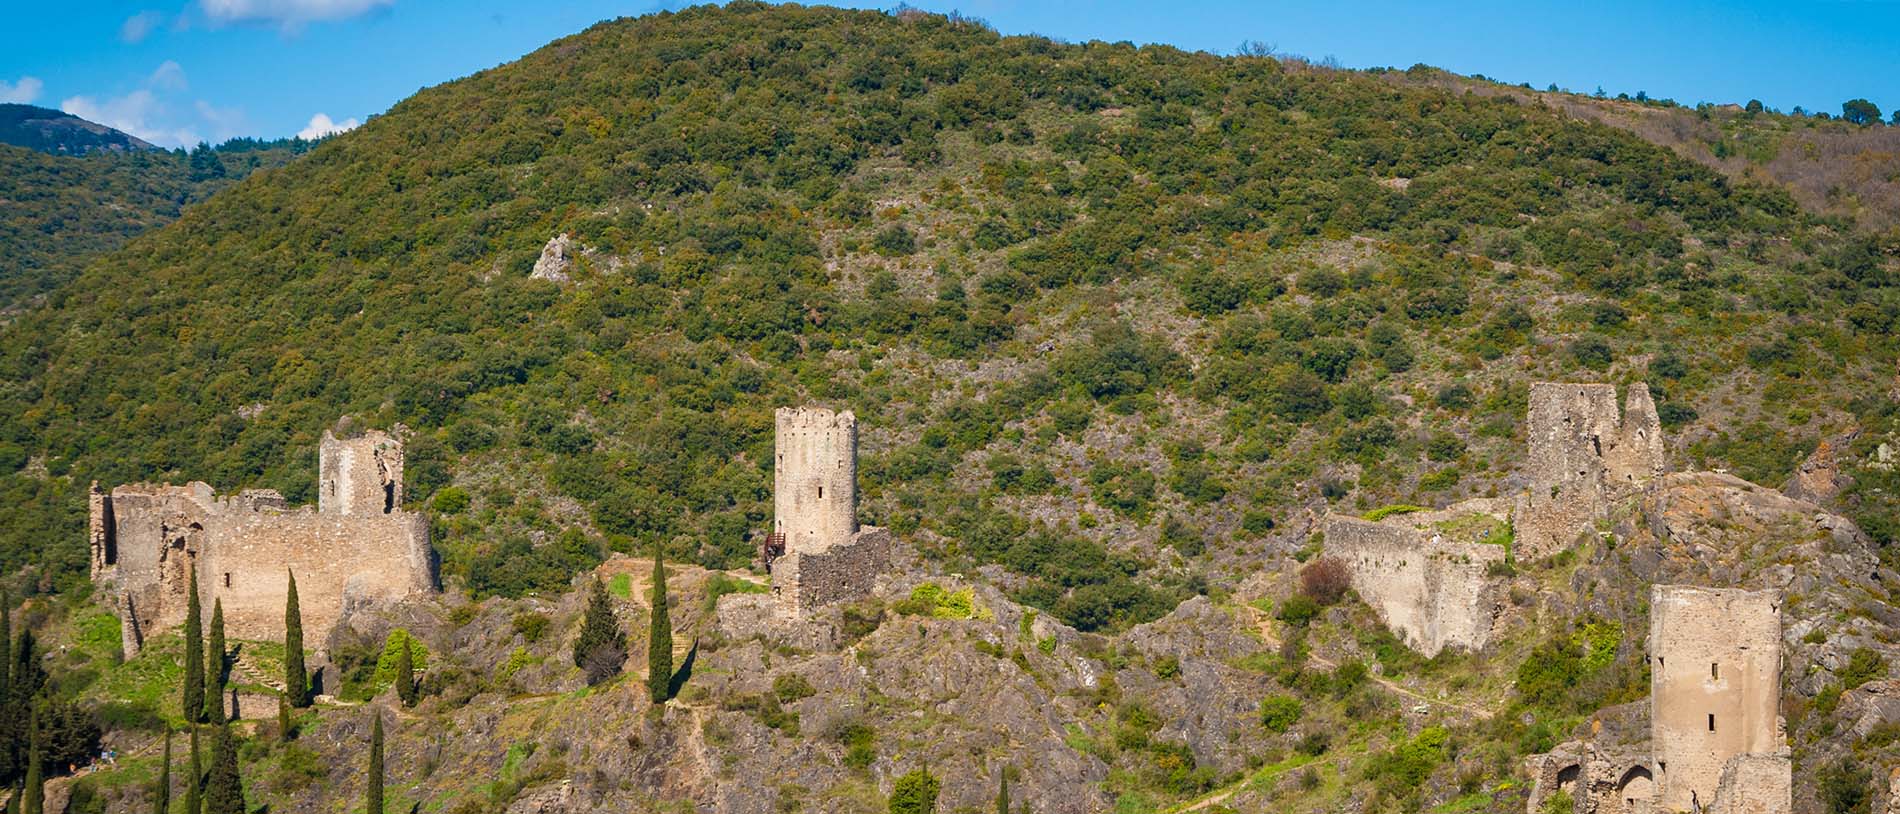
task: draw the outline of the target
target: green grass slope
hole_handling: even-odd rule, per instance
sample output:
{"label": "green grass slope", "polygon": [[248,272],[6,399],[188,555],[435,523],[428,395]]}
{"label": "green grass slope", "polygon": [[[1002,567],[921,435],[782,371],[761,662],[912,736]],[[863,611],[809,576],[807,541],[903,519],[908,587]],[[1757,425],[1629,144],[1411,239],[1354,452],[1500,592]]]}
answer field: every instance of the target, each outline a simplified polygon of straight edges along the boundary
{"label": "green grass slope", "polygon": [[[1892,246],[1806,215],[1782,187],[1734,181],[1628,133],[1510,98],[1461,93],[1266,58],[1012,36],[944,17],[739,4],[602,23],[507,65],[425,91],[283,168],[250,177],[102,260],[0,333],[0,566],[83,579],[83,484],[167,478],[275,488],[308,499],[319,433],[338,417],[410,428],[410,500],[435,509],[446,574],[480,595],[555,588],[608,552],[664,543],[671,556],[713,567],[743,566],[768,518],[772,407],[808,401],[857,410],[863,429],[863,514],[957,568],[991,563],[1010,594],[1087,631],[1158,617],[1184,596],[1244,579],[1263,551],[1303,546],[1314,510],[1433,503],[1515,487],[1526,384],[1536,378],[1652,382],[1677,459],[1778,483],[1821,436],[1881,420],[1900,303]],[[543,243],[566,232],[586,247],[566,285],[528,278]]]}

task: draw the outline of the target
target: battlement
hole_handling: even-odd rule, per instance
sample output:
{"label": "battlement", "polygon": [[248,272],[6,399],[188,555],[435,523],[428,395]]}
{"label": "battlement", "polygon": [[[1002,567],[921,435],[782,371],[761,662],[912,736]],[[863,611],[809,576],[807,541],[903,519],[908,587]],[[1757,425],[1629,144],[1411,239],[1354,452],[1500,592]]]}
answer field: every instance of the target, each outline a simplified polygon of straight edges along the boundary
{"label": "battlement", "polygon": [[222,601],[229,633],[235,638],[268,639],[282,637],[288,574],[296,573],[308,640],[323,643],[348,600],[391,600],[434,589],[435,575],[426,516],[361,501],[365,491],[341,488],[346,484],[375,487],[369,497],[400,495],[399,488],[380,484],[383,477],[400,477],[401,442],[379,432],[341,442],[326,433],[320,467],[327,473],[319,488],[335,482],[340,503],[292,508],[279,492],[254,488],[222,497],[206,483],[121,485],[105,492],[95,482],[88,496],[92,580],[113,594],[113,603],[123,619],[125,653],[136,654],[146,634],[183,622],[192,574],[197,574],[202,602]]}

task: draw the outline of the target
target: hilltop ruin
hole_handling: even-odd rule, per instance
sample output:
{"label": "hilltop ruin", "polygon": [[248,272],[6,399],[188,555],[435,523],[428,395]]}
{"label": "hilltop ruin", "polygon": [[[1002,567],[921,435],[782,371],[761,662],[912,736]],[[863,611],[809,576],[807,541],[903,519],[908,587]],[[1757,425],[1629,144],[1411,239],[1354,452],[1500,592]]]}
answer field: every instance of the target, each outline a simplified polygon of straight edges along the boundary
{"label": "hilltop ruin", "polygon": [[877,575],[889,567],[893,537],[884,528],[860,527],[857,521],[857,423],[851,411],[835,413],[824,408],[781,408],[775,412],[774,531],[768,536],[761,556],[774,583],[772,589],[784,609],[798,615],[828,604],[867,596]]}
{"label": "hilltop ruin", "polygon": [[1447,646],[1470,650],[1484,648],[1504,604],[1498,594],[1502,578],[1491,572],[1513,559],[1536,560],[1562,551],[1605,516],[1614,502],[1634,493],[1664,471],[1664,451],[1658,418],[1646,384],[1632,385],[1620,414],[1612,384],[1532,383],[1527,420],[1530,485],[1515,498],[1467,500],[1441,510],[1393,514],[1375,521],[1331,514],[1322,522],[1326,550],[1350,564],[1355,590],[1412,649],[1431,657]]}
{"label": "hilltop ruin", "polygon": [[1706,814],[1784,814],[1792,809],[1792,763],[1779,711],[1781,650],[1780,592],[1658,584],[1651,586],[1649,652],[1652,691],[1647,703],[1647,739],[1632,732],[1625,742],[1608,748],[1596,741],[1572,741],[1527,761],[1534,782],[1526,811],[1540,812],[1552,795],[1569,795],[1576,814],[1639,814],[1643,812],[1702,812]]}
{"label": "hilltop ruin", "polygon": [[401,599],[434,590],[436,579],[426,516],[401,510],[403,451],[401,440],[378,431],[341,439],[326,430],[319,447],[318,506],[293,508],[274,490],[248,490],[222,498],[207,483],[121,485],[104,492],[95,482],[89,492],[91,575],[121,616],[123,649],[128,657],[137,653],[148,635],[184,622],[191,574],[196,572],[203,604],[222,601],[229,635],[242,639],[274,639],[283,637],[288,574],[296,575],[306,641],[322,643],[352,603]]}

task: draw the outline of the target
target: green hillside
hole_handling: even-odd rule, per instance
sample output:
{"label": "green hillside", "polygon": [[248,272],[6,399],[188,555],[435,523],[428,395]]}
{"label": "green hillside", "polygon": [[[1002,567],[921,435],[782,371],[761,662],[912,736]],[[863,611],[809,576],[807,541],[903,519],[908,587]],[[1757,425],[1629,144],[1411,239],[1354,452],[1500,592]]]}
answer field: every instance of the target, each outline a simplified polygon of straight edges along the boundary
{"label": "green hillside", "polygon": [[[1085,630],[1121,628],[1257,570],[1260,551],[1299,549],[1316,508],[1438,503],[1513,487],[1529,380],[1650,381],[1676,460],[1779,484],[1818,440],[1858,424],[1886,431],[1900,307],[1893,244],[1806,215],[1782,187],[1736,182],[1633,135],[1510,97],[1460,93],[1295,62],[1000,35],[968,20],[738,4],[600,24],[504,66],[428,90],[278,170],[256,174],[103,259],[0,331],[0,465],[6,466],[0,568],[39,563],[54,580],[83,578],[83,484],[200,479],[224,489],[263,485],[308,500],[319,434],[342,414],[369,426],[410,426],[410,499],[435,509],[445,574],[480,595],[562,587],[575,570],[652,541],[706,567],[744,566],[768,517],[771,408],[807,401],[856,410],[864,428],[863,515],[955,567],[1000,563],[1009,594]],[[528,277],[544,243],[565,232],[587,247],[564,285]]]}
{"label": "green hillside", "polygon": [[290,160],[301,144],[236,140],[214,149],[201,147],[189,153],[158,150],[96,150],[81,156],[54,155],[0,143],[0,255],[0,312],[11,310],[35,295],[46,293],[71,280],[88,264],[146,230],[174,221],[185,207],[205,199],[261,167],[275,167]]}

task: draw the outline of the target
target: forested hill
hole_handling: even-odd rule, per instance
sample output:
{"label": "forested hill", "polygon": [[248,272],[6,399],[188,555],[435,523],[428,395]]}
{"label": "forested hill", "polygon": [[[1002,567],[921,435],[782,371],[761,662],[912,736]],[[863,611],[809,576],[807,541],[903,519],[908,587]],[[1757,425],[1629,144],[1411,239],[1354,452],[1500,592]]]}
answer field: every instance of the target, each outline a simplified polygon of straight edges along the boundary
{"label": "forested hill", "polygon": [[[1892,245],[1809,217],[1782,187],[1738,183],[1626,133],[1515,98],[1454,92],[1287,61],[999,35],[978,24],[944,17],[737,4],[603,23],[508,65],[427,90],[283,168],[251,177],[106,258],[0,333],[0,462],[7,465],[0,566],[43,561],[54,574],[83,577],[83,485],[169,478],[310,495],[318,435],[338,417],[410,429],[410,497],[435,510],[447,576],[481,594],[556,586],[607,551],[653,540],[707,566],[743,566],[767,521],[772,407],[809,401],[857,411],[864,431],[863,515],[959,567],[995,563],[999,585],[1087,630],[1155,617],[1187,594],[1233,583],[1270,551],[1304,545],[1316,510],[1444,501],[1519,485],[1524,397],[1531,379],[1649,381],[1676,461],[1778,484],[1819,440],[1859,425],[1871,439],[1889,432],[1899,294]],[[564,284],[528,277],[545,242],[565,232],[585,248]]]}
{"label": "forested hill", "polygon": [[0,143],[0,265],[0,314],[8,314],[29,298],[53,290],[78,274],[86,265],[146,230],[173,221],[185,207],[203,200],[259,168],[278,166],[290,160],[305,144],[291,141],[261,142],[241,138],[212,149],[203,145],[191,151],[139,150],[94,150],[81,155],[58,155]]}
{"label": "forested hill", "polygon": [[4,103],[0,105],[0,144],[9,144],[52,154],[79,155],[97,151],[137,151],[158,149],[153,145],[116,129],[56,110],[24,104]]}

